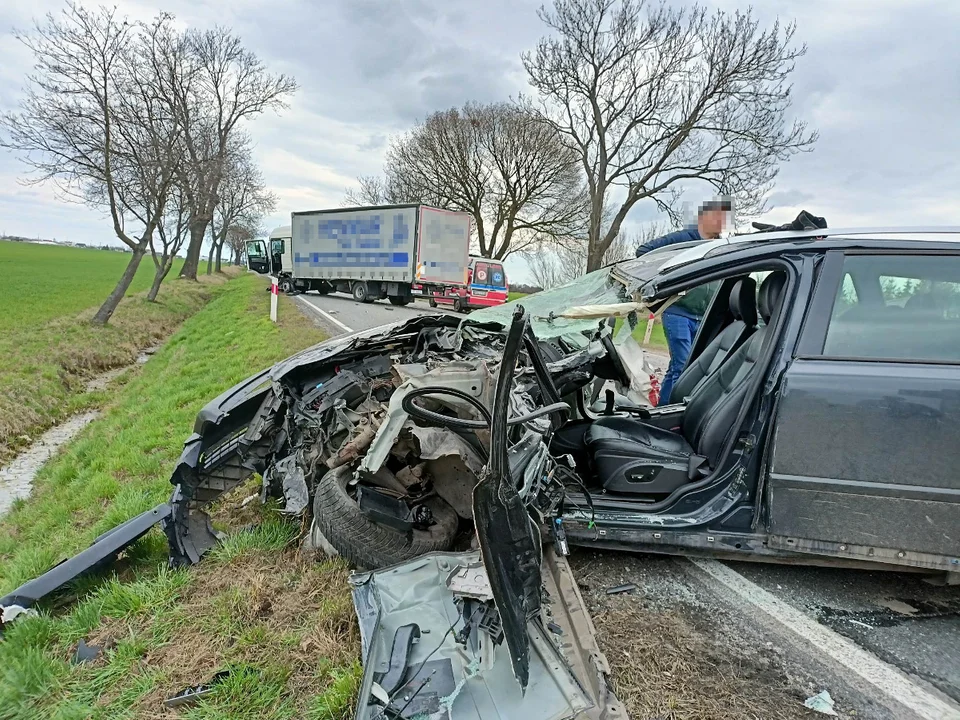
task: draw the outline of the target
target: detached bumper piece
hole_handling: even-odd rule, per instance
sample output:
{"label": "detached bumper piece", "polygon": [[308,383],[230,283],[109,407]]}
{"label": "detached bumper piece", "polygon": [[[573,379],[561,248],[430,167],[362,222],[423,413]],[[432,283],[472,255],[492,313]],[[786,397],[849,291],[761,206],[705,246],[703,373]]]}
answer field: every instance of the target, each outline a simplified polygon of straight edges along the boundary
{"label": "detached bumper piece", "polygon": [[454,720],[618,720],[628,715],[607,687],[607,664],[597,647],[593,628],[565,559],[550,556],[543,562],[543,612],[525,628],[530,647],[529,678],[525,692],[515,676],[487,576],[478,553],[433,553],[399,565],[352,576],[353,597],[360,624],[364,670],[355,720],[405,719]]}
{"label": "detached bumper piece", "polygon": [[59,588],[87,572],[98,568],[112,561],[124,550],[142,537],[155,525],[169,517],[171,510],[169,504],[162,504],[131,519],[96,538],[88,548],[75,556],[64,561],[42,575],[26,583],[0,599],[0,606],[3,610],[3,617],[11,617],[18,613],[8,611],[16,608],[29,608]]}

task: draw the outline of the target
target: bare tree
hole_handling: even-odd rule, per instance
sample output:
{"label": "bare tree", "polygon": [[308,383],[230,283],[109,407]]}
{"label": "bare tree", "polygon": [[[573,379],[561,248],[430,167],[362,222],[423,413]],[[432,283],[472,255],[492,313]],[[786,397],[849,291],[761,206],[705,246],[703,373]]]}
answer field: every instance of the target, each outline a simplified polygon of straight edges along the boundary
{"label": "bare tree", "polygon": [[569,233],[582,210],[582,190],[576,156],[564,145],[554,129],[526,106],[504,103],[488,105],[467,104],[462,108],[434,113],[408,133],[394,140],[387,153],[386,178],[360,178],[361,189],[347,198],[360,201],[419,202],[472,214],[480,256],[503,259],[546,236]]}
{"label": "bare tree", "polygon": [[32,171],[29,183],[53,182],[66,200],[82,202],[108,211],[116,236],[133,254],[117,285],[94,316],[93,323],[106,324],[133,280],[160,217],[176,164],[179,127],[152,90],[152,78],[143,58],[147,55],[152,33],[168,21],[161,15],[152,26],[135,25],[105,7],[93,11],[71,3],[58,15],[49,14],[29,32],[17,32],[17,38],[34,53],[34,70],[28,77],[26,93],[18,111],[0,115],[0,125],[6,132],[2,145],[15,151]]}
{"label": "bare tree", "polygon": [[215,264],[215,271],[220,273],[222,252],[231,229],[258,227],[264,217],[276,208],[277,197],[266,189],[262,174],[254,162],[248,142],[242,141],[237,143],[228,157],[211,228],[212,241],[207,264],[207,275],[211,274]]}
{"label": "bare tree", "polygon": [[[522,254],[536,283],[544,288],[551,288],[574,280],[587,272],[587,239],[585,235],[578,238],[569,238],[559,242],[552,240],[533,247]],[[604,255],[602,266],[618,263],[635,257],[637,247],[668,232],[669,223],[656,221],[644,225],[635,233],[620,233],[611,243]]]}
{"label": "bare tree", "polygon": [[174,188],[168,200],[163,217],[157,226],[156,232],[157,238],[151,236],[150,243],[151,256],[155,266],[155,276],[147,297],[148,301],[155,302],[162,283],[171,270],[177,254],[182,248],[188,233],[189,213],[180,188]]}
{"label": "bare tree", "polygon": [[228,228],[226,242],[231,252],[231,263],[236,265],[244,263],[246,252],[246,243],[256,237],[257,233],[246,227],[234,225]]}
{"label": "bare tree", "polygon": [[227,29],[219,27],[208,31],[189,30],[181,36],[170,38],[162,59],[163,94],[183,126],[185,159],[180,180],[190,212],[190,239],[181,277],[196,279],[203,242],[219,201],[220,186],[225,172],[232,139],[243,121],[268,111],[285,107],[286,98],[297,89],[296,81],[285,75],[270,75],[257,56],[245,48],[240,40]]}
{"label": "bare tree", "polygon": [[[710,14],[700,6],[677,9],[644,0],[554,0],[553,9],[541,8],[539,15],[554,33],[541,39],[535,51],[522,57],[530,82],[539,94],[541,115],[559,132],[578,157],[586,176],[590,205],[586,268],[598,269],[631,208],[640,200],[651,199],[664,210],[670,210],[684,183],[700,181],[737,198],[740,209],[758,205],[776,177],[779,164],[798,151],[809,149],[817,138],[802,122],[785,122],[791,99],[790,74],[806,47],[793,47],[794,26],[775,25],[763,31],[749,12]],[[625,194],[606,229],[602,220],[605,206],[614,187],[622,187]]]}
{"label": "bare tree", "polygon": [[397,188],[393,187],[387,177],[375,176],[361,176],[357,177],[358,187],[346,189],[344,206],[373,206],[403,204],[417,201],[416,198],[412,199],[403,197]]}

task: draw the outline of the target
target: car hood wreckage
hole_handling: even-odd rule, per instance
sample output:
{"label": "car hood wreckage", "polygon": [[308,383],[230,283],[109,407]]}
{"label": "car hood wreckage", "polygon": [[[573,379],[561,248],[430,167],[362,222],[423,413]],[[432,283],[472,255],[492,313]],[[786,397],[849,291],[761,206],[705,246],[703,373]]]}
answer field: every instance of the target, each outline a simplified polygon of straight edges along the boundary
{"label": "car hood wreckage", "polygon": [[[571,313],[564,336],[538,339],[524,307],[511,308],[507,323],[484,323],[435,314],[327,341],[288,359],[226,391],[201,410],[170,480],[175,487],[170,501],[100,536],[88,549],[0,599],[9,619],[83,572],[104,565],[159,522],[168,538],[172,566],[193,565],[221,540],[204,508],[257,472],[262,478],[262,499],[277,498],[283,511],[293,516],[313,515],[307,545],[343,557],[362,569],[350,578],[362,636],[364,674],[356,718],[622,718],[627,714],[608,687],[608,666],[596,643],[594,629],[565,557],[567,546],[558,515],[568,485],[581,485],[571,458],[556,457],[548,450],[552,433],[572,411],[561,398],[614,382],[622,402],[646,402],[630,385],[649,391],[649,375],[634,342],[637,365],[628,372],[621,354],[612,349],[609,302],[600,309],[581,306]],[[622,303],[621,311],[635,315],[636,303]],[[544,550],[545,535],[554,542]]]}

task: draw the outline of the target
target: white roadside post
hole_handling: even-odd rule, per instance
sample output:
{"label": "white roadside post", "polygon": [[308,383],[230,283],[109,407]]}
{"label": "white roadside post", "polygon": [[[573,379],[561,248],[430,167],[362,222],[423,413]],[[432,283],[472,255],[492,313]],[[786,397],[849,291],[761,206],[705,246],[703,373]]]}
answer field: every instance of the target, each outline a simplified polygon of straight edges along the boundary
{"label": "white roadside post", "polygon": [[643,344],[646,345],[650,342],[651,334],[652,336],[653,327],[656,321],[656,317],[653,313],[649,313],[644,336]]}
{"label": "white roadside post", "polygon": [[278,293],[278,283],[277,278],[271,276],[271,293],[270,314],[270,318],[275,324],[277,321]]}

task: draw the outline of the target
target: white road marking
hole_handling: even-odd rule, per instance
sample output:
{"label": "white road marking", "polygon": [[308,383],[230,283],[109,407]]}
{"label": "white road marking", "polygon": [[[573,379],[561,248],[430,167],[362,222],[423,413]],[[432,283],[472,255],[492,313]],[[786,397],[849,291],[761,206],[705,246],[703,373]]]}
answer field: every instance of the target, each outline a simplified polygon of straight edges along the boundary
{"label": "white road marking", "polygon": [[300,296],[295,297],[302,302],[302,304],[319,314],[326,320],[342,329],[345,332],[350,333],[354,332],[354,330],[325,311],[316,306]]}
{"label": "white road marking", "polygon": [[830,629],[820,624],[789,604],[781,600],[724,564],[716,560],[690,559],[691,563],[708,576],[736,594],[740,598],[763,612],[817,649],[818,654],[825,655],[856,674],[875,687],[879,694],[886,696],[924,720],[943,720],[960,718],[960,707],[915,683],[898,669]]}

